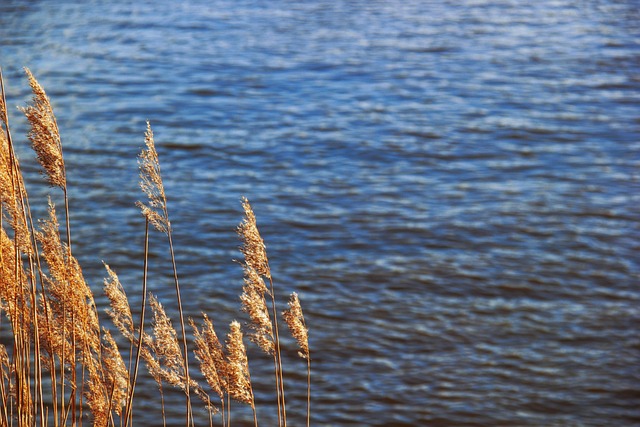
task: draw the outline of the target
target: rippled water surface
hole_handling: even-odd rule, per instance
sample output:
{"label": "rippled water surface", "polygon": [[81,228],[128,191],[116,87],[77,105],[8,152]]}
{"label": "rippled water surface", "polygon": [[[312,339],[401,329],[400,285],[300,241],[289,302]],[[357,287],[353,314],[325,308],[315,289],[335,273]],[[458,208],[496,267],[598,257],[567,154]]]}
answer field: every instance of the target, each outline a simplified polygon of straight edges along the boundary
{"label": "rippled water surface", "polygon": [[[207,311],[223,333],[226,324],[237,317],[242,279],[235,228],[241,217],[240,196],[250,198],[267,244],[279,297],[297,289],[306,311],[313,357],[312,424],[318,426],[640,426],[640,118],[640,16],[637,2],[593,0],[295,1],[5,1],[0,2],[0,61],[6,80],[10,106],[24,105],[30,94],[21,67],[28,65],[51,96],[62,132],[69,177],[74,243],[88,280],[100,295],[104,260],[118,272],[135,305],[139,301],[144,223],[133,202],[143,197],[138,189],[136,156],[144,142],[145,119],[153,125],[169,200],[184,301],[189,316]],[[161,236],[152,237],[150,286],[175,315],[168,251]],[[304,425],[305,366],[286,341],[290,424]],[[274,425],[269,358],[251,354],[263,425]],[[142,380],[137,425],[158,425],[159,396],[149,378]],[[26,142],[19,151],[30,181],[31,202],[42,210],[47,191],[60,203],[60,195],[42,185]],[[169,392],[171,424],[182,425],[183,398]],[[11,107],[14,138],[24,142],[26,126],[19,112]],[[250,413],[234,406],[236,425],[252,425]],[[198,411],[198,424],[207,425],[205,413]]]}

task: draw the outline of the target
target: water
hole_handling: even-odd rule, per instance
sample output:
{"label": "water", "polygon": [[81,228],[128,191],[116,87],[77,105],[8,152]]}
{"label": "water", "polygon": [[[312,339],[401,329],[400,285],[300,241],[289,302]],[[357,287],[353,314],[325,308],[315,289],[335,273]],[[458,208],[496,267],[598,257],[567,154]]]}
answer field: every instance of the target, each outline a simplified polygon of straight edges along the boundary
{"label": "water", "polygon": [[[29,66],[51,96],[62,132],[69,177],[74,244],[87,278],[100,295],[103,259],[118,272],[135,305],[138,301],[144,221],[133,204],[138,198],[136,156],[142,146],[146,119],[152,122],[167,188],[186,311],[194,317],[206,309],[222,333],[238,312],[242,275],[234,230],[241,217],[240,196],[250,198],[267,245],[281,299],[297,289],[307,314],[313,359],[312,424],[318,426],[571,426],[640,425],[640,288],[640,138],[640,17],[636,1],[349,1],[142,1],[76,2],[4,0],[0,5],[0,60],[8,84],[9,104],[23,106],[30,94],[20,67]],[[290,424],[304,424],[304,366],[287,340],[288,389]],[[150,287],[169,307],[172,303],[171,272],[163,239],[153,236]],[[264,425],[274,425],[269,360],[255,353],[251,360]],[[148,378],[139,386],[146,401],[138,412],[138,425],[158,425],[158,395]],[[37,180],[36,167],[25,143],[20,156],[30,174],[32,204],[43,206],[47,189]],[[182,425],[183,399],[169,393],[171,424]],[[25,134],[24,120],[13,110],[14,139]],[[234,406],[236,425],[251,425],[249,412]],[[198,411],[198,423],[206,426],[206,416]]]}

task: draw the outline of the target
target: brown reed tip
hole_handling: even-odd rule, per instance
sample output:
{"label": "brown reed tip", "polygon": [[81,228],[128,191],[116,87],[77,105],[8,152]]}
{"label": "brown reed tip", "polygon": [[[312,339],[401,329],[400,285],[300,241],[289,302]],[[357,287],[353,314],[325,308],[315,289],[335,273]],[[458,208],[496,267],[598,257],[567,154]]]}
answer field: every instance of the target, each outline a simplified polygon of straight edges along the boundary
{"label": "brown reed tip", "polygon": [[77,349],[84,353],[90,350],[96,353],[100,352],[100,329],[92,291],[84,279],[81,268],[76,258],[72,256],[68,246],[61,242],[57,217],[54,204],[49,199],[49,218],[41,222],[41,231],[36,233],[36,237],[42,248],[43,255],[49,270],[50,277],[45,277],[49,291],[49,301],[54,314],[53,321],[54,329],[59,327],[61,336],[68,335],[69,331],[74,331]]}
{"label": "brown reed tip", "polygon": [[135,204],[141,209],[142,213],[147,219],[157,230],[166,234],[170,229],[170,224],[167,213],[166,204],[166,196],[161,176],[159,160],[154,141],[153,133],[149,122],[147,120],[147,129],[145,135],[145,144],[146,148],[141,151],[138,161],[140,172],[140,184],[142,191],[148,196],[148,203],[138,202]]}
{"label": "brown reed tip", "polygon": [[258,229],[255,215],[247,198],[242,197],[242,205],[245,213],[245,217],[238,227],[238,234],[242,240],[243,244],[240,250],[244,254],[246,264],[256,271],[258,274],[267,278],[271,278],[270,268],[266,252],[266,247]]}
{"label": "brown reed tip", "polygon": [[0,286],[0,310],[4,310],[11,319],[12,323],[21,328],[26,329],[30,326],[30,319],[31,317],[29,313],[30,305],[26,304],[28,292],[27,284],[25,274],[21,265],[15,263],[15,246],[14,242],[4,229],[0,227],[0,270],[2,273],[2,280]]}
{"label": "brown reed tip", "polygon": [[233,321],[230,325],[230,331],[226,339],[227,357],[229,364],[229,370],[228,374],[229,378],[228,391],[230,396],[237,401],[254,406],[253,397],[253,393],[250,379],[248,361],[246,353],[246,348],[243,342],[243,336],[239,322]]}
{"label": "brown reed tip", "polygon": [[106,387],[103,369],[95,355],[90,354],[82,358],[82,363],[88,374],[88,378],[87,382],[88,388],[85,393],[87,404],[93,416],[93,426],[100,427],[107,427],[108,415],[110,405]]}
{"label": "brown reed tip", "polygon": [[129,374],[117,345],[109,330],[103,328],[103,358],[105,381],[110,398],[110,405],[119,417],[120,416],[129,396]]}
{"label": "brown reed tip", "polygon": [[24,253],[29,254],[33,254],[33,248],[31,244],[31,236],[22,207],[22,203],[26,195],[17,160],[13,154],[10,144],[4,131],[0,128],[0,200],[8,215],[9,223],[14,232],[14,238],[20,250]]}
{"label": "brown reed tip", "polygon": [[295,339],[300,347],[299,356],[306,359],[309,359],[310,355],[308,343],[308,333],[299,299],[297,293],[293,292],[291,295],[288,304],[290,308],[283,312],[283,317],[289,328],[292,335]]}
{"label": "brown reed tip", "polygon": [[105,263],[103,263],[108,273],[108,278],[104,278],[104,289],[105,295],[110,299],[110,309],[106,310],[115,325],[118,329],[129,341],[134,342],[134,324],[132,314],[126,294],[122,286],[116,273]]}
{"label": "brown reed tip", "polygon": [[190,317],[189,322],[194,331],[195,344],[196,346],[195,353],[196,357],[200,362],[200,369],[207,383],[214,392],[222,399],[226,388],[227,366],[227,362],[224,356],[223,349],[216,334],[212,323],[204,312],[203,314],[204,320],[201,332]]}
{"label": "brown reed tip", "polygon": [[171,370],[180,372],[184,372],[184,367],[181,349],[177,337],[177,333],[165,311],[162,305],[155,296],[149,293],[149,303],[153,313],[152,323],[154,338],[154,351],[161,363]]}
{"label": "brown reed tip", "polygon": [[43,168],[48,181],[51,186],[57,186],[64,190],[66,186],[66,175],[60,136],[57,124],[50,101],[42,87],[35,78],[29,69],[25,68],[26,73],[33,93],[32,105],[22,109],[30,124],[31,128],[28,134],[29,139],[40,163]]}
{"label": "brown reed tip", "polygon": [[266,303],[265,296],[267,289],[263,280],[254,269],[247,265],[245,267],[245,283],[240,299],[242,303],[242,310],[249,315],[251,321],[249,325],[252,331],[249,336],[250,340],[256,344],[267,354],[273,354],[275,350],[275,342],[272,324],[268,308]]}

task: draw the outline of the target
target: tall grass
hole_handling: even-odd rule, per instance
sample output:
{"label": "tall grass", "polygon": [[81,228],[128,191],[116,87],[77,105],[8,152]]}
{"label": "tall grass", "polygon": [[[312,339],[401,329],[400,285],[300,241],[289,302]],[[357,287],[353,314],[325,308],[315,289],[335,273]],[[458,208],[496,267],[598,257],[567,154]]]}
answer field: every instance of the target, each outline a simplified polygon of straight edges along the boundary
{"label": "tall grass", "polygon": [[[282,353],[278,319],[281,314],[299,348],[299,354],[307,363],[307,427],[310,423],[310,357],[307,328],[297,294],[291,294],[288,309],[279,314],[275,286],[266,251],[252,207],[246,198],[241,199],[244,217],[237,230],[242,243],[244,284],[240,298],[242,311],[247,313],[249,320],[244,326],[232,321],[225,339],[220,340],[210,317],[204,312],[201,320],[185,319],[168,206],[152,129],[148,122],[144,139],[145,145],[139,156],[140,184],[145,200],[137,203],[144,219],[143,282],[137,291],[141,296],[140,318],[134,318],[125,289],[115,272],[107,265],[103,291],[111,303],[104,309],[111,322],[106,327],[73,250],[66,171],[60,134],[51,103],[44,90],[30,71],[25,70],[33,95],[32,102],[22,110],[31,126],[28,136],[48,184],[62,193],[64,204],[64,236],[60,230],[59,214],[49,198],[47,217],[37,221],[32,217],[29,197],[12,138],[2,73],[0,68],[0,205],[0,334],[13,338],[0,346],[0,426],[81,426],[84,422],[96,426],[136,426],[136,407],[145,404],[134,395],[142,361],[159,388],[158,416],[166,426],[164,390],[168,386],[184,392],[184,426],[195,426],[194,410],[209,411],[209,425],[232,426],[232,400],[251,407],[255,427],[260,419],[252,384],[244,336],[271,357],[279,427],[287,427],[287,418]],[[153,229],[165,235],[173,270],[175,290],[175,304],[178,312],[177,329],[157,297],[147,292],[149,234]],[[117,330],[129,345],[121,350],[112,335]],[[199,372],[193,376],[189,359],[198,361]],[[204,384],[197,382],[196,377],[203,378]]]}

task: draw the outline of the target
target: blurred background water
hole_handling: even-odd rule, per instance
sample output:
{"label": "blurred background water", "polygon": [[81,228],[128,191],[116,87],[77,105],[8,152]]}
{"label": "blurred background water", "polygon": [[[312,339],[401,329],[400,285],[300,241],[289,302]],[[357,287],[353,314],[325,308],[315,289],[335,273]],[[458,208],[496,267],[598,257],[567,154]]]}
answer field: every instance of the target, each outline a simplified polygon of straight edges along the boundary
{"label": "blurred background water", "polygon": [[[297,289],[306,312],[313,359],[312,424],[318,426],[640,426],[640,254],[640,9],[636,1],[575,0],[309,1],[194,0],[186,1],[4,1],[0,2],[0,61],[6,80],[14,139],[24,143],[27,127],[15,105],[25,105],[30,96],[22,67],[29,66],[51,97],[61,129],[69,179],[75,251],[102,307],[102,259],[118,272],[135,306],[139,302],[144,221],[134,204],[139,198],[136,157],[144,143],[145,119],[152,122],[168,196],[186,312],[192,317],[208,311],[221,335],[238,313],[242,279],[235,228],[242,217],[240,196],[250,198],[267,245],[280,301]],[[305,366],[289,339],[285,342],[290,425],[304,424]],[[168,250],[162,236],[152,236],[150,286],[175,316]],[[266,426],[275,424],[270,360],[252,350],[251,366],[258,393],[258,413]],[[159,425],[159,395],[148,377],[141,379],[136,425]],[[49,192],[59,204],[61,195],[43,185],[26,142],[19,151],[29,179],[32,204],[42,212]],[[168,392],[170,425],[183,425],[183,397]],[[235,425],[252,425],[250,413],[235,405]],[[206,414],[198,408],[198,423],[206,426]]]}

